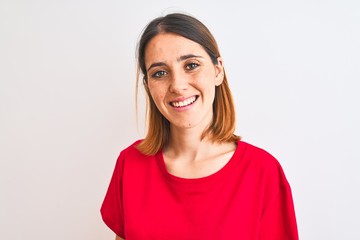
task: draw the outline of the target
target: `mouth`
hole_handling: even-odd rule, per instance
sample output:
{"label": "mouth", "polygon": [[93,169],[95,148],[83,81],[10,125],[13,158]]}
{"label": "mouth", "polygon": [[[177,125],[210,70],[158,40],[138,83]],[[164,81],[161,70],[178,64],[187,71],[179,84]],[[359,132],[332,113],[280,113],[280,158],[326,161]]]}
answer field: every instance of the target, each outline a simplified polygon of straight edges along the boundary
{"label": "mouth", "polygon": [[199,96],[197,95],[190,97],[181,101],[174,101],[170,102],[170,104],[172,107],[179,108],[185,107],[191,105],[197,100]]}

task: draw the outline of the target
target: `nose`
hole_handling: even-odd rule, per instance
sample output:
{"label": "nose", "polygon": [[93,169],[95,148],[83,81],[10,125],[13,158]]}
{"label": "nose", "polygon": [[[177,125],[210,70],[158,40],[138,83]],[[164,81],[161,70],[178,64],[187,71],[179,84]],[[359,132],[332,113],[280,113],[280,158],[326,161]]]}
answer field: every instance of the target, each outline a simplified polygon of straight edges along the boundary
{"label": "nose", "polygon": [[182,74],[181,72],[172,72],[171,74],[171,78],[169,87],[169,91],[173,93],[181,93],[187,89],[188,87],[188,80],[186,76],[186,74]]}

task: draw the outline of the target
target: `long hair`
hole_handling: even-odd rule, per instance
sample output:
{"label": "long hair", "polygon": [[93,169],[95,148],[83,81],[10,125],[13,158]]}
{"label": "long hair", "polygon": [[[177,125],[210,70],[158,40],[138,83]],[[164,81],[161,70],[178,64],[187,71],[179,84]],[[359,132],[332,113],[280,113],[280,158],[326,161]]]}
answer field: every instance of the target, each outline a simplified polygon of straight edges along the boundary
{"label": "long hair", "polygon": [[[163,33],[171,33],[179,35],[195,42],[201,45],[210,57],[213,64],[218,64],[218,57],[220,57],[218,46],[214,37],[205,25],[195,18],[188,15],[178,13],[174,13],[153,20],[147,25],[141,36],[137,50],[137,56],[138,64],[136,88],[136,95],[138,95],[138,88],[141,77],[147,94],[147,105],[146,109],[147,121],[147,134],[143,141],[136,146],[144,155],[153,155],[163,148],[166,143],[169,139],[170,133],[170,123],[160,112],[157,108],[152,98],[147,85],[147,72],[145,64],[145,52],[148,42],[157,35]],[[221,85],[215,87],[215,97],[213,105],[213,117],[212,122],[208,128],[202,134],[202,139],[207,138],[215,142],[236,142],[241,138],[234,134],[235,128],[235,110],[232,95],[230,90],[225,71],[224,73],[224,79]]]}

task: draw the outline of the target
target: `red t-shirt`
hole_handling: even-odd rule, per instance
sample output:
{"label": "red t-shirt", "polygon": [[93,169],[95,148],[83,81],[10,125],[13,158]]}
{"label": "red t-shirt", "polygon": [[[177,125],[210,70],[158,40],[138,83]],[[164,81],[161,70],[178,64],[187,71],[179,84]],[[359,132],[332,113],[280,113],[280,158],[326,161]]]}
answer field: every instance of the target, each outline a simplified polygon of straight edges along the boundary
{"label": "red t-shirt", "polygon": [[116,164],[112,178],[101,209],[102,218],[107,225],[119,236],[128,240],[154,239],[159,240],[206,240],[210,239],[273,240],[298,240],[297,228],[291,190],[283,171],[277,160],[265,151],[240,140],[232,157],[226,165],[216,173],[205,177],[193,179],[180,178],[170,174],[166,168],[161,151],[154,156],[145,156],[134,147],[137,142],[121,152]]}

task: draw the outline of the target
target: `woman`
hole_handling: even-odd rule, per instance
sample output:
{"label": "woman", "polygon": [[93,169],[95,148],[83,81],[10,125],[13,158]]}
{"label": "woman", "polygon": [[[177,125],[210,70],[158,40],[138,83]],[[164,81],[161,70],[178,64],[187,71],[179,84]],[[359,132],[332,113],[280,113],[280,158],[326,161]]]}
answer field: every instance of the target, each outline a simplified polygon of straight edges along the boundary
{"label": "woman", "polygon": [[143,33],[138,48],[138,65],[148,97],[148,131],[145,139],[134,143],[120,153],[110,184],[101,209],[103,220],[116,235],[116,239],[168,239],[240,239],[244,240],[265,239],[298,239],[296,222],[290,186],[277,160],[265,151],[242,141],[234,134],[235,124],[235,114],[233,101],[216,41],[206,27],[199,21],[191,16],[180,14],[170,14],[150,21]]}

